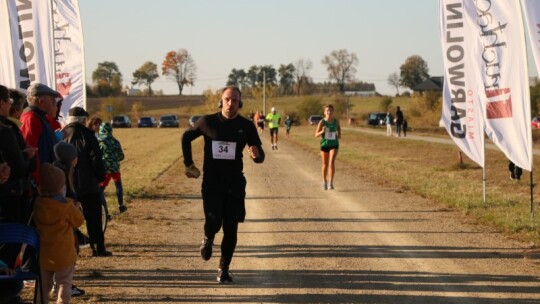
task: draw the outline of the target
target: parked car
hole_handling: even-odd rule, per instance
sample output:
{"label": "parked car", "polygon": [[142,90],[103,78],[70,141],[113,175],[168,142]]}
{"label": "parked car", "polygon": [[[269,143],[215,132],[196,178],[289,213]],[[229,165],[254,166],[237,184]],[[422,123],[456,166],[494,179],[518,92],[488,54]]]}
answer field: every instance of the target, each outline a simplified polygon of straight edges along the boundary
{"label": "parked car", "polygon": [[111,124],[113,128],[131,128],[131,122],[130,118],[126,115],[117,115],[119,116],[114,116],[112,119]]}
{"label": "parked car", "polygon": [[138,127],[140,128],[149,127],[151,128],[156,126],[157,125],[156,121],[154,117],[141,117],[138,122]]}
{"label": "parked car", "polygon": [[387,114],[386,112],[370,112],[368,118],[368,125],[376,126],[379,125],[384,125]]}
{"label": "parked car", "polygon": [[195,126],[193,125],[203,116],[198,115],[194,115],[189,118],[189,126],[191,127]]}
{"label": "parked car", "polygon": [[308,119],[308,123],[311,125],[315,125],[319,123],[323,118],[323,116],[321,115],[311,115]]}
{"label": "parked car", "polygon": [[166,127],[174,127],[178,128],[179,127],[179,123],[177,115],[164,115],[160,117],[158,125],[159,128]]}
{"label": "parked car", "polygon": [[531,126],[534,128],[538,128],[536,129],[540,128],[540,117],[533,117],[531,121]]}

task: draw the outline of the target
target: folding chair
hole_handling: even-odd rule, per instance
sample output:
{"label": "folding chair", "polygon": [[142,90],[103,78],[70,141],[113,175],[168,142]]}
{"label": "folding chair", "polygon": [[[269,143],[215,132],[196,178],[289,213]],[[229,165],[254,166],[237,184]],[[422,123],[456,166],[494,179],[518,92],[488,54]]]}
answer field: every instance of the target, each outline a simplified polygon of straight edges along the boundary
{"label": "folding chair", "polygon": [[22,249],[21,252],[21,257],[24,252],[24,246],[29,246],[33,248],[35,252],[34,259],[35,272],[27,271],[23,271],[20,267],[16,269],[16,276],[0,276],[0,283],[10,281],[35,281],[34,294],[34,298],[33,303],[37,303],[38,287],[39,289],[41,303],[43,303],[43,290],[41,282],[39,262],[39,236],[37,230],[33,227],[28,225],[16,223],[4,223],[0,225],[0,244],[5,244],[9,243],[14,244],[20,244]]}

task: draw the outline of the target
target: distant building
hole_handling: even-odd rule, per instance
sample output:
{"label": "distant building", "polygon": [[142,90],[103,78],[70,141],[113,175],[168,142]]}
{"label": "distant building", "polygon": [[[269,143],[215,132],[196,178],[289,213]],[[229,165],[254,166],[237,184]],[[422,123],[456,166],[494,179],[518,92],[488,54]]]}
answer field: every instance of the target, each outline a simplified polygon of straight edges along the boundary
{"label": "distant building", "polygon": [[441,77],[431,77],[427,79],[423,82],[419,84],[412,88],[414,92],[424,92],[428,91],[437,92],[442,92],[443,86],[444,76],[439,76]]}
{"label": "distant building", "polygon": [[376,96],[377,94],[375,90],[369,90],[367,91],[345,91],[344,94],[348,96],[356,96],[369,97]]}
{"label": "distant building", "polygon": [[127,96],[140,96],[142,95],[142,91],[138,89],[130,88],[125,88],[123,91],[124,95]]}

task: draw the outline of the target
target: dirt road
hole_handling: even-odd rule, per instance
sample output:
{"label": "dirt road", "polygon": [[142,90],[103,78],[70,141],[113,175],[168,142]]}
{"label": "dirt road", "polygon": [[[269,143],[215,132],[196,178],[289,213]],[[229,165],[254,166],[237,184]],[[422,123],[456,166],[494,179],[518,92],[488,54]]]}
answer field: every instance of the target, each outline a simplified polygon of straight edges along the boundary
{"label": "dirt road", "polygon": [[[238,246],[231,267],[235,282],[229,285],[218,285],[215,280],[219,257],[219,246],[214,247],[217,254],[208,262],[202,261],[197,248],[202,238],[203,214],[199,190],[201,180],[189,180],[183,177],[180,163],[174,165],[156,180],[153,187],[157,195],[132,201],[129,211],[111,221],[107,233],[107,241],[114,254],[112,258],[90,258],[86,248],[79,262],[75,283],[87,290],[87,295],[73,302],[130,303],[174,303],[178,302],[249,303],[528,303],[540,303],[540,257],[532,253],[525,244],[506,239],[499,233],[487,231],[464,221],[460,215],[426,199],[369,181],[370,172],[357,172],[338,163],[335,190],[323,191],[320,179],[319,156],[297,148],[284,140],[277,151],[268,151],[265,163],[259,166],[245,159],[245,170],[248,182],[247,197],[247,221],[240,225]],[[219,245],[220,234],[215,239]]]}

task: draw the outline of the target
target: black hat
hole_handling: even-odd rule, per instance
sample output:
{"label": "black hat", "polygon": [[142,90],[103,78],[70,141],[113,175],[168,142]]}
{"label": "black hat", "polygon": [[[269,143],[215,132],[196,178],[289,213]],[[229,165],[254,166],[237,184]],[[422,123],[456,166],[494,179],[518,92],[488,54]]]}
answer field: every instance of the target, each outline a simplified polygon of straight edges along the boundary
{"label": "black hat", "polygon": [[78,107],[72,107],[74,108],[70,108],[68,112],[68,116],[74,116],[79,117],[84,116],[88,117],[89,116],[88,112],[83,109],[84,108]]}

